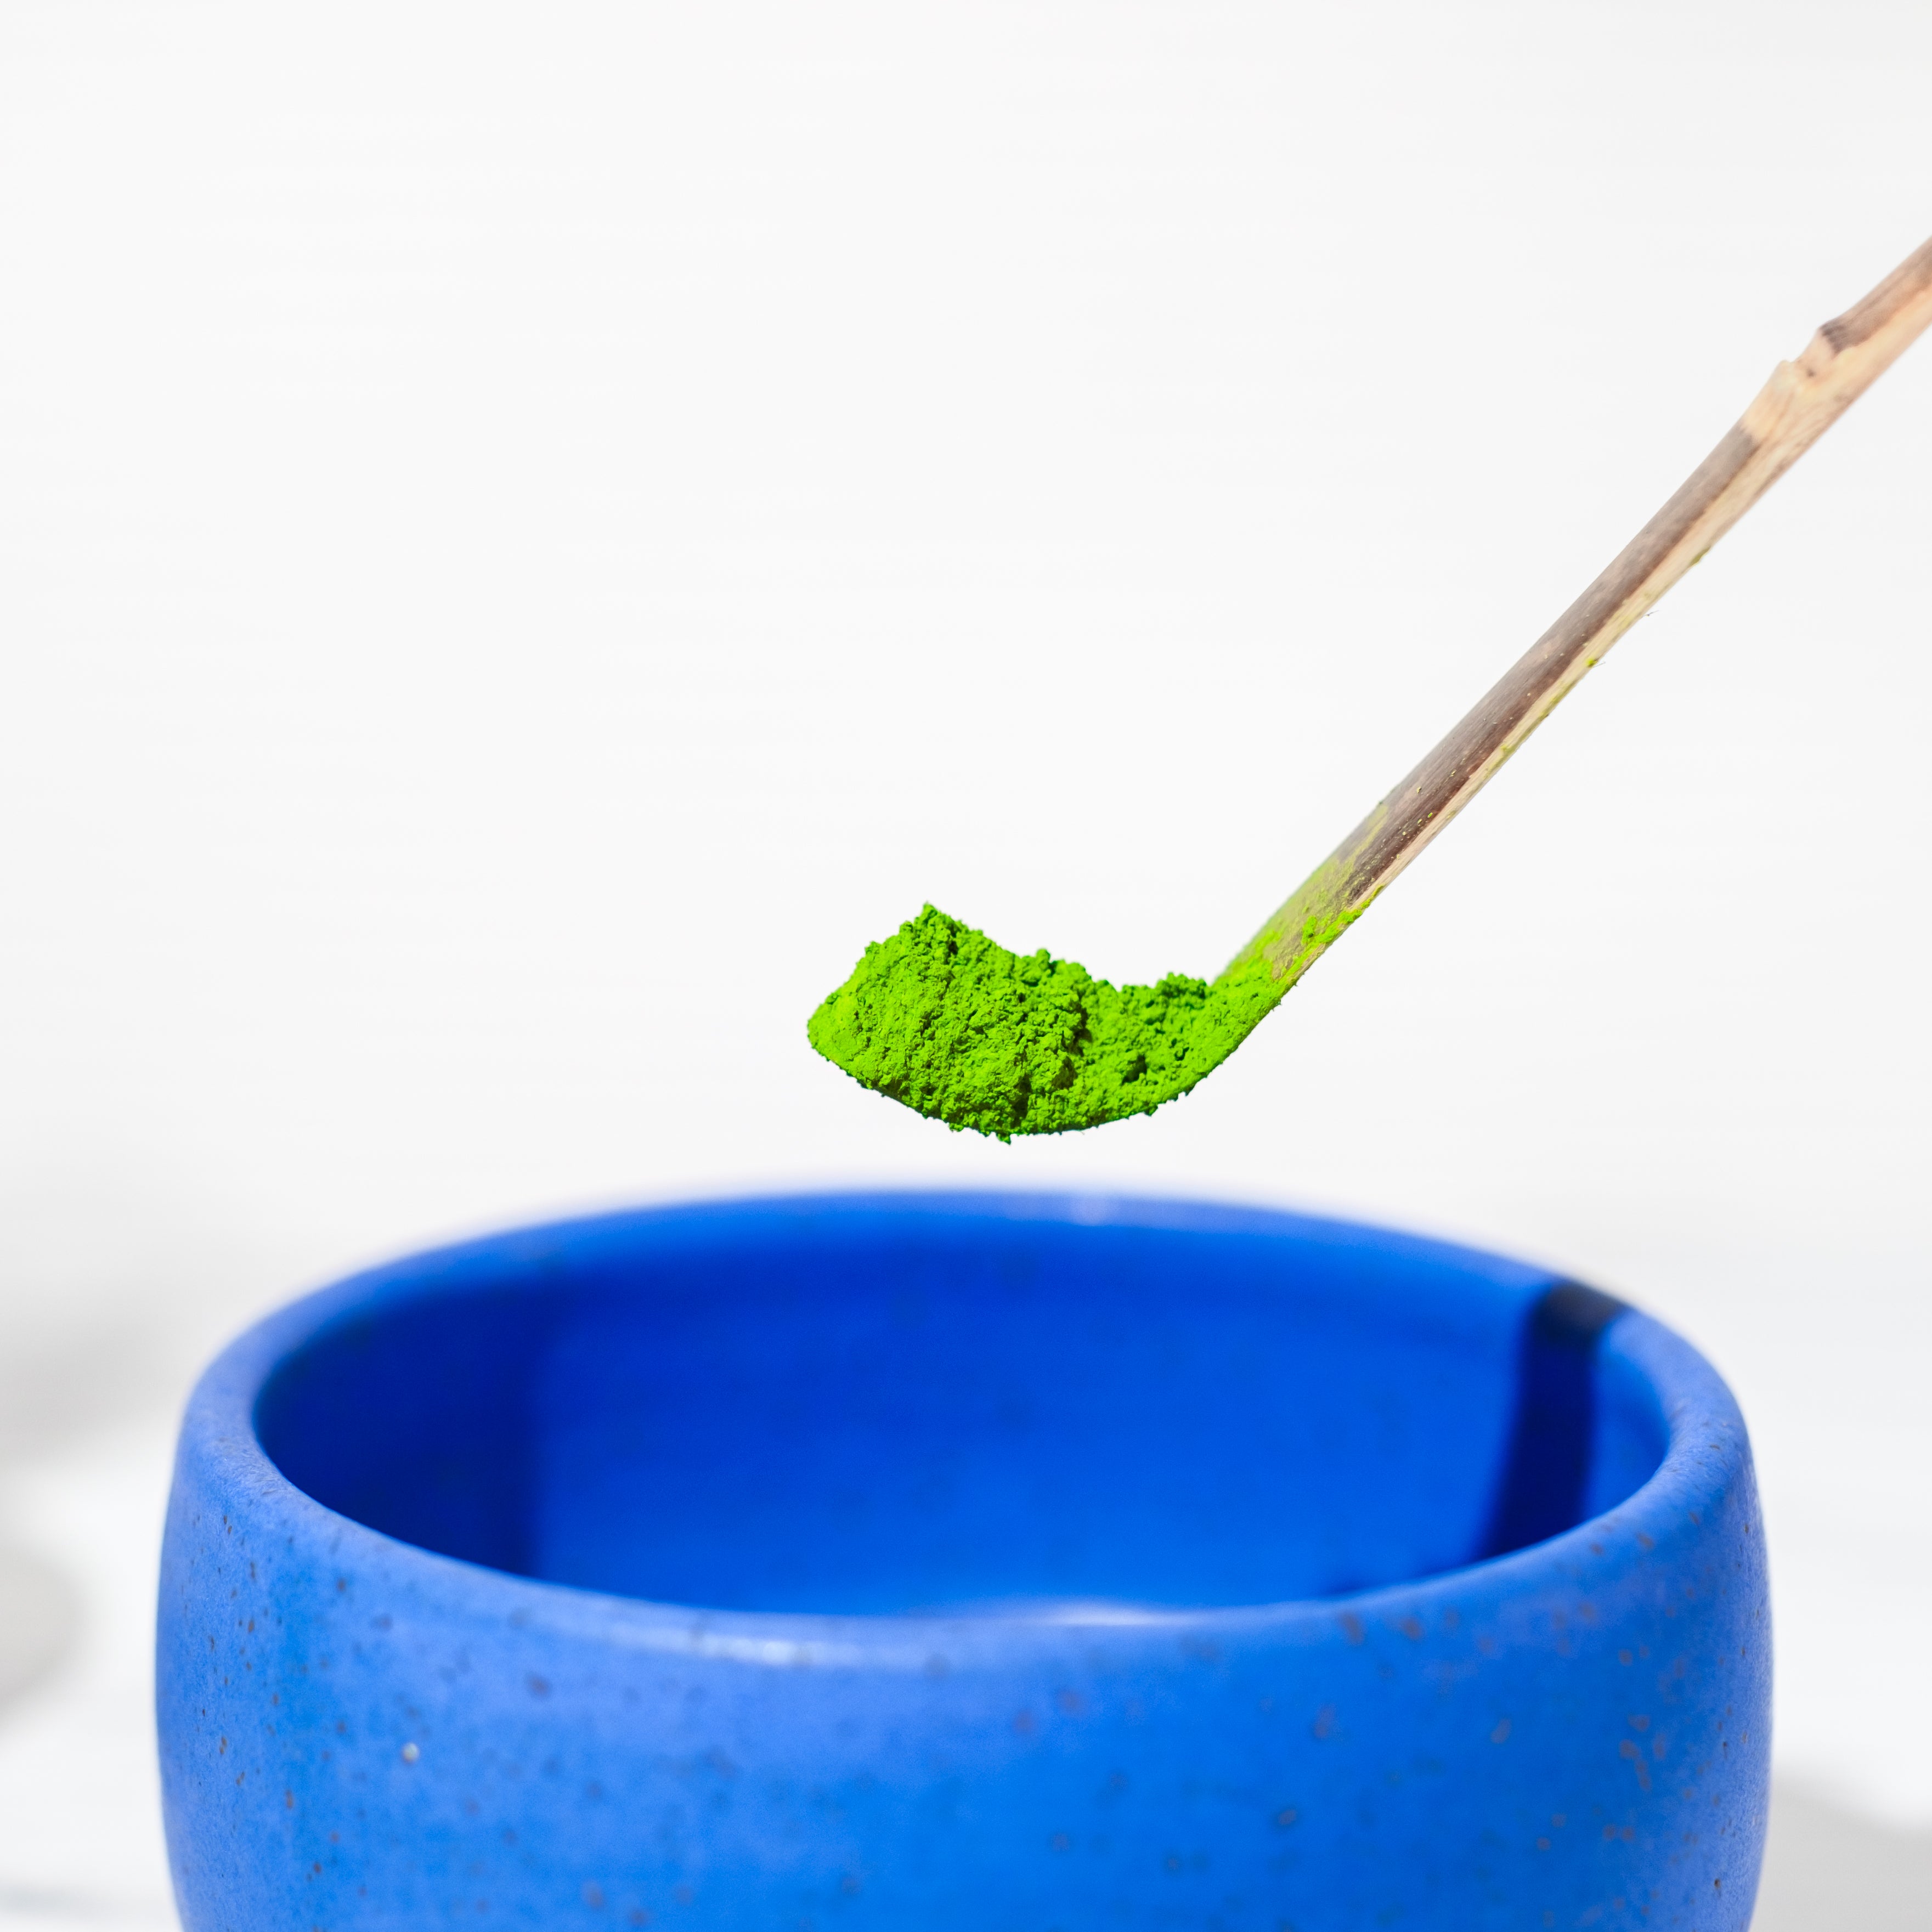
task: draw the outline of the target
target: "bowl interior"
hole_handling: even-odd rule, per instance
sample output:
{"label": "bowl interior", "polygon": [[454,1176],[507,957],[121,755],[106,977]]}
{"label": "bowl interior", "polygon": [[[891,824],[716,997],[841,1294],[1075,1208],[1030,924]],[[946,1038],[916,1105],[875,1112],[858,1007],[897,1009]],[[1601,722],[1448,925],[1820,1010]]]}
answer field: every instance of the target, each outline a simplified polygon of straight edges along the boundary
{"label": "bowl interior", "polygon": [[1223,1606],[1322,1596],[1438,1572],[1552,1534],[1624,1499],[1658,1467],[1667,1440],[1654,1391],[1599,1339],[1618,1305],[1504,1262],[1330,1223],[1287,1223],[1265,1229],[1106,1226],[887,1209],[839,1215],[717,1211],[674,1222],[641,1216],[463,1251],[461,1261],[404,1274],[350,1301],[279,1362],[256,1408],[263,1448],[288,1479],[321,1503],[378,1530],[441,1553],[584,1588],[724,1610],[860,1614],[1086,1605]]}

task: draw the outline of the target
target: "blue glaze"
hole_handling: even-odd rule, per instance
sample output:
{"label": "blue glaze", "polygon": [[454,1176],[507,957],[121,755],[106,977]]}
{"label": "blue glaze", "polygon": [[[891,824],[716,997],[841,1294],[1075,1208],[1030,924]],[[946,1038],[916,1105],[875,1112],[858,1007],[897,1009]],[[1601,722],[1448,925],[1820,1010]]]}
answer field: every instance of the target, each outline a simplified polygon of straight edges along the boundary
{"label": "blue glaze", "polygon": [[205,1375],[183,1426],[163,1564],[157,1685],[168,1838],[188,1932],[356,1932],[450,1924],[861,1932],[1261,1932],[1642,1925],[1744,1932],[1765,1826],[1770,1654],[1763,1544],[1745,1430],[1724,1384],[1688,1346],[1648,1318],[1514,1262],[1377,1230],[1273,1214],[1157,1202],[890,1195],[735,1203],[626,1214],[511,1234],[398,1263],[298,1303],[241,1337]]}

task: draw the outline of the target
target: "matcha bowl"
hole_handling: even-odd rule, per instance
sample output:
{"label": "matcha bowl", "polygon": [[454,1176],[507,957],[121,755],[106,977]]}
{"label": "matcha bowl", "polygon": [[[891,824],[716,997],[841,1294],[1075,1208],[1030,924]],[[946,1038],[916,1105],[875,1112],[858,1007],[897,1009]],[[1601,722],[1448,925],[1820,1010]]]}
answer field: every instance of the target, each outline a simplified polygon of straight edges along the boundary
{"label": "matcha bowl", "polygon": [[1744,1932],[1765,1828],[1770,1658],[1765,1559],[1747,1435],[1725,1387],[1690,1347],[1641,1313],[1524,1264],[1369,1228],[1214,1206],[1034,1197],[873,1195],[706,1204],[542,1227],[404,1261],[301,1301],[242,1336],[206,1372],[183,1425],[159,1601],[158,1695],[166,1832],[188,1932],[478,1924],[910,1932],[1670,1926]]}

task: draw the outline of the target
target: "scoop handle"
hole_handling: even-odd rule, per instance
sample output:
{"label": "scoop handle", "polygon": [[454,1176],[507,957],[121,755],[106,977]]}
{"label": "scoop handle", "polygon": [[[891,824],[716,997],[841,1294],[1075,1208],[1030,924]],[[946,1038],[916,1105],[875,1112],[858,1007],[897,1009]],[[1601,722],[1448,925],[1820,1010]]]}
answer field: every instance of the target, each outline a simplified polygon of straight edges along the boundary
{"label": "scoop handle", "polygon": [[1821,327],[1796,361],[1781,362],[1748,409],[1672,497],[1563,614],[1262,926],[1222,976],[1249,976],[1264,963],[1280,997],[1466,805],[1576,683],[1932,322],[1932,240],[1929,240],[1856,304]]}

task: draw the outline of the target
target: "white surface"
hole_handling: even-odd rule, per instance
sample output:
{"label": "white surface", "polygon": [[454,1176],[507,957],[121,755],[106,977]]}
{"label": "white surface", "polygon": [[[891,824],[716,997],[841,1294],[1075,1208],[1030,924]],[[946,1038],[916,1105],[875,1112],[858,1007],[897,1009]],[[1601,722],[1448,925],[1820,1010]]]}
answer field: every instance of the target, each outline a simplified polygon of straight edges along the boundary
{"label": "white surface", "polygon": [[[160,1414],[223,1325],[326,1270],[448,1232],[607,1201],[856,1179],[1144,1186],[1343,1208],[1550,1257],[1679,1322],[1732,1376],[1759,1443],[1778,1594],[1780,1764],[1872,1819],[1932,1820],[1932,1688],[1919,1612],[1932,1580],[1932,1238],[1926,1233],[1926,754],[1932,347],[1904,363],[1677,592],[1227,1068],[1155,1119],[1013,1149],[967,1142],[859,1091],[808,1053],[802,1021],[860,949],[929,898],[1016,946],[1051,946],[1114,978],[1208,972],[1655,508],[1784,356],[1932,230],[1932,10],[1916,4],[1232,4],[245,7],[15,2],[0,15],[0,623],[8,675],[0,719],[0,1447],[13,1459],[0,1547],[41,1546],[102,1618],[145,1618],[134,1541],[44,1540],[50,1522],[152,1524],[158,1468],[100,1432],[116,1414]],[[142,1779],[80,1771],[146,1722],[131,1682],[75,1659],[1,1721],[0,1838],[0,1905],[86,1884],[109,1903],[154,1837]]]}
{"label": "white surface", "polygon": [[80,1924],[137,1932],[174,1926],[160,1819],[151,1714],[153,1580],[169,1463],[166,1418],[152,1414],[142,1425],[114,1428],[10,1470],[1,1493],[10,1530],[60,1563],[86,1605],[70,1654],[47,1682],[19,1698],[0,1726],[0,1924],[16,1932]]}

